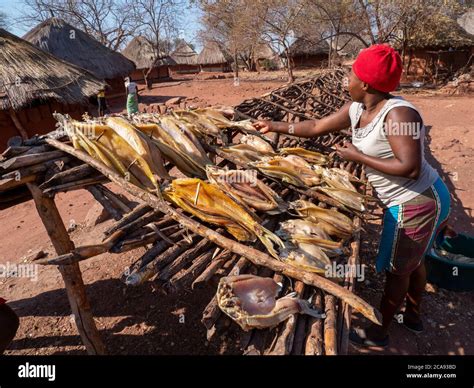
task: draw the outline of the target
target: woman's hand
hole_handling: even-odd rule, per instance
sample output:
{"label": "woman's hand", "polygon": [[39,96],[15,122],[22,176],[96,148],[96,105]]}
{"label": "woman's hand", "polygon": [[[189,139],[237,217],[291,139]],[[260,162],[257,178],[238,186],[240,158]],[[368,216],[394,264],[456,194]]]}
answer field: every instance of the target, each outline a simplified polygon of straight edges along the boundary
{"label": "woman's hand", "polygon": [[343,146],[335,145],[337,155],[343,159],[349,161],[359,161],[359,157],[361,153],[353,144],[347,141],[343,142]]}
{"label": "woman's hand", "polygon": [[260,120],[252,124],[253,126],[256,130],[258,130],[263,134],[268,133],[266,132],[271,132],[274,130],[272,121],[266,120]]}

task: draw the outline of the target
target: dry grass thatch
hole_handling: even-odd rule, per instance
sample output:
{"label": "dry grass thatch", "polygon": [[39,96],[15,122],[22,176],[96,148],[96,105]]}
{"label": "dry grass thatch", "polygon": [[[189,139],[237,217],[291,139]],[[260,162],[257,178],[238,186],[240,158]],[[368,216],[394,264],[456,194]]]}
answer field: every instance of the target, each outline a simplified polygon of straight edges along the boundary
{"label": "dry grass thatch", "polygon": [[[325,55],[329,53],[329,44],[324,40],[318,41],[318,42],[300,37],[293,42],[290,47],[290,52],[293,57],[298,56],[306,56],[321,55]],[[284,52],[281,56],[285,56]]]}
{"label": "dry grass thatch", "polygon": [[131,73],[135,67],[132,61],[120,54],[108,48],[86,33],[57,18],[51,18],[36,26],[26,34],[23,38],[41,49],[50,53],[59,58],[89,71],[97,77],[101,79],[112,79],[118,77],[124,77]]}
{"label": "dry grass thatch", "polygon": [[176,65],[176,62],[169,56],[164,53],[157,55],[151,42],[143,36],[139,36],[133,38],[122,52],[123,55],[135,63],[137,69],[147,69],[155,67]]}
{"label": "dry grass thatch", "polygon": [[198,54],[194,51],[188,43],[183,40],[181,40],[178,44],[175,50],[170,55],[173,60],[179,65],[197,65],[197,60]]}
{"label": "dry grass thatch", "polygon": [[[474,46],[474,36],[469,33],[454,20],[447,16],[440,15],[428,25],[422,25],[422,28],[418,29],[414,35],[410,37],[412,43],[408,46],[412,48],[447,49],[451,48],[456,49],[468,48]],[[468,21],[465,24],[466,28],[470,22]]]}
{"label": "dry grass thatch", "polygon": [[105,84],[88,72],[39,49],[32,44],[0,28],[0,109],[12,108],[17,110],[30,104],[35,100],[44,101],[52,99],[62,103],[74,104],[79,103],[85,103],[89,97],[96,94]]}
{"label": "dry grass thatch", "polygon": [[231,57],[226,50],[220,47],[218,43],[214,42],[207,42],[197,58],[197,64],[202,65],[231,64],[233,61]]}

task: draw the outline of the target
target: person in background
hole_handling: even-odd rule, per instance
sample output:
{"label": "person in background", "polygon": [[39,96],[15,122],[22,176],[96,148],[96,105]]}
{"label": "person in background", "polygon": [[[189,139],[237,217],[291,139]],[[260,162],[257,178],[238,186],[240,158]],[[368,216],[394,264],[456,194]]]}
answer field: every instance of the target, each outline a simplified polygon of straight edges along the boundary
{"label": "person in background", "polygon": [[127,104],[126,102],[127,112],[130,117],[131,114],[138,113],[139,109],[138,108],[138,87],[136,83],[131,81],[129,77],[125,77],[125,85],[127,97]]}
{"label": "person in background", "polygon": [[15,312],[7,305],[4,299],[0,298],[0,355],[4,352],[11,342],[16,334],[17,330],[19,326],[19,319]]}
{"label": "person in background", "polygon": [[100,117],[104,116],[107,110],[107,106],[105,96],[105,88],[101,88],[103,89],[100,89],[98,95],[97,93],[98,110],[98,114]]}
{"label": "person in background", "polygon": [[450,193],[438,173],[424,158],[424,145],[425,129],[422,117],[416,107],[402,98],[389,94],[399,86],[402,70],[402,62],[398,53],[391,46],[379,44],[361,51],[354,63],[348,81],[348,88],[352,101],[347,103],[336,112],[320,120],[307,120],[295,124],[267,121],[257,121],[254,126],[263,133],[269,132],[286,133],[301,137],[315,137],[352,127],[352,141],[336,147],[337,154],[343,159],[363,164],[369,181],[384,206],[383,228],[376,263],[377,272],[385,272],[386,279],[381,302],[382,326],[373,324],[367,328],[353,330],[350,334],[350,340],[356,344],[366,346],[387,346],[389,338],[388,331],[395,315],[406,301],[402,324],[411,331],[418,333],[423,330],[421,315],[421,302],[426,283],[426,273],[424,258],[436,237],[447,221],[450,209]]}

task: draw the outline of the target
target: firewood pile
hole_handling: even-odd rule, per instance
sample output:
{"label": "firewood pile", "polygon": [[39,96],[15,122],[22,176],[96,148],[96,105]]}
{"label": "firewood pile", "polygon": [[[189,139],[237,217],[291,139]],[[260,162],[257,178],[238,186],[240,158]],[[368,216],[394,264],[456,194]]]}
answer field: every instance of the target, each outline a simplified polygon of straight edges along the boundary
{"label": "firewood pile", "polygon": [[[100,354],[105,352],[93,320],[83,286],[78,263],[106,252],[121,253],[145,246],[147,250],[121,277],[128,286],[137,286],[151,280],[171,293],[180,290],[192,291],[202,287],[214,287],[221,277],[246,274],[272,278],[281,285],[278,297],[293,293],[301,299],[308,299],[315,310],[325,314],[324,320],[301,314],[294,314],[273,328],[242,332],[241,346],[244,354],[338,354],[347,352],[351,308],[355,309],[374,322],[380,323],[380,313],[354,293],[354,276],[350,275],[338,282],[288,264],[267,253],[260,240],[250,244],[235,240],[224,227],[210,224],[192,216],[163,198],[159,192],[151,191],[126,179],[105,163],[73,146],[63,132],[59,131],[9,148],[3,153],[0,162],[0,192],[4,201],[17,200],[19,189],[27,187],[31,193],[57,253],[56,257],[37,260],[40,265],[58,265],[65,281],[70,303],[76,318],[78,329],[89,353]],[[254,101],[254,110],[249,100],[236,107],[235,119],[242,115],[254,118],[286,119],[293,122],[314,117],[322,117],[334,111],[348,99],[342,85],[342,72],[338,70],[279,89]],[[116,220],[98,239],[97,244],[75,247],[69,238],[54,204],[55,193],[86,188],[94,197]],[[323,208],[339,209],[352,219],[354,234],[345,244],[347,251],[338,261],[347,264],[359,264],[359,254],[361,218],[370,216],[350,211],[333,198],[314,188],[301,187],[260,174],[259,178],[285,201],[307,200]],[[331,156],[329,167],[337,167],[347,172],[360,181],[359,190],[365,194],[364,173],[360,165],[338,160],[331,148],[347,139],[348,133],[342,132],[336,135],[328,135],[310,142],[287,136],[273,137],[273,147],[278,149],[302,146]],[[231,330],[240,330],[236,324],[220,310],[216,295],[203,311],[202,323],[206,326],[208,341]],[[203,145],[211,160],[219,167],[255,170],[255,166],[224,152],[213,142]],[[275,231],[284,214],[265,214],[259,214],[259,223],[269,231]],[[108,181],[115,183],[140,202],[134,209],[106,185]],[[227,128],[225,141],[231,144],[241,136],[242,128]],[[164,166],[169,173],[175,166],[168,161]],[[198,191],[194,203],[198,201]]]}
{"label": "firewood pile", "polygon": [[454,76],[454,79],[441,88],[440,89],[440,93],[453,94],[466,94],[474,92],[474,65],[472,65],[469,71],[463,72]]}

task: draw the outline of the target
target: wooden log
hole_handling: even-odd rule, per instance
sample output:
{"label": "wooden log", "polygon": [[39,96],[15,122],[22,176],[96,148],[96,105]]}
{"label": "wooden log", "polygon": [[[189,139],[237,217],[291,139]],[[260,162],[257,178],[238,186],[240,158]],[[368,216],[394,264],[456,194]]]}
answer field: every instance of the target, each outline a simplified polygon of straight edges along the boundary
{"label": "wooden log", "polygon": [[15,126],[23,140],[25,140],[29,138],[28,134],[26,130],[23,126],[20,120],[17,115],[15,110],[12,108],[8,108],[9,114]]}
{"label": "wooden log", "polygon": [[337,355],[337,342],[336,319],[336,298],[332,295],[325,295],[325,309],[326,317],[324,323],[324,346],[326,355]]}
{"label": "wooden log", "polygon": [[131,210],[130,206],[125,203],[121,198],[106,187],[102,185],[97,185],[97,187],[108,200],[123,214],[129,213]]}
{"label": "wooden log", "polygon": [[[273,348],[265,354],[274,355],[286,355],[290,354],[292,349],[298,316],[295,314],[288,318],[285,322],[282,322],[280,334],[274,344]],[[300,281],[295,282],[295,291],[298,297],[302,297],[304,290],[304,283]]]}
{"label": "wooden log", "polygon": [[[77,328],[88,353],[94,355],[101,355],[106,353],[105,347],[101,339],[93,318],[92,313],[85,289],[78,263],[65,266],[59,266],[59,270],[63,278],[71,309],[74,316]],[[74,244],[70,239],[53,199],[48,198],[44,196],[36,184],[28,183],[28,187],[35,201],[35,205],[57,254],[60,255],[65,254],[74,249]]]}
{"label": "wooden log", "polygon": [[57,173],[47,180],[40,185],[40,189],[44,190],[50,187],[86,178],[95,173],[97,171],[87,164],[82,164]]}
{"label": "wooden log", "polygon": [[[324,321],[320,319],[310,318],[308,323],[309,333],[306,341],[304,355],[324,355],[324,341],[323,337]],[[313,305],[316,310],[323,311],[323,299],[320,291],[317,289],[316,294],[313,298]]]}
{"label": "wooden log", "polygon": [[227,261],[232,260],[237,256],[228,251],[224,251],[211,261],[210,265],[208,265],[206,269],[196,278],[192,284],[192,289],[196,289],[201,288],[214,276],[218,269],[220,269]]}
{"label": "wooden log", "polygon": [[[116,220],[120,220],[122,217],[122,212],[118,210],[117,209],[109,200],[109,199],[105,197],[102,191],[97,187],[99,185],[93,185],[86,188],[93,196],[112,217]],[[69,183],[65,185],[72,184],[70,183]],[[91,178],[87,178],[85,179],[89,179]]]}
{"label": "wooden log", "polygon": [[146,204],[140,204],[127,214],[123,216],[123,218],[114,224],[112,226],[105,230],[104,234],[109,235],[115,231],[124,228],[126,225],[131,223],[137,219],[144,216],[144,215],[152,210],[150,206]]}
{"label": "wooden log", "polygon": [[200,255],[205,251],[210,249],[213,244],[206,239],[202,239],[194,247],[186,251],[168,265],[159,271],[154,278],[154,279],[162,281],[166,281],[170,280],[173,276],[190,264],[194,259]]}
{"label": "wooden log", "polygon": [[51,197],[55,195],[56,193],[60,192],[64,192],[76,190],[83,189],[87,188],[89,186],[99,184],[107,181],[106,177],[99,175],[100,176],[95,176],[76,181],[66,183],[55,186],[50,187],[44,190],[44,194]]}
{"label": "wooden log", "polygon": [[141,284],[150,279],[163,268],[174,260],[187,250],[199,239],[197,235],[194,235],[190,241],[181,240],[179,243],[169,248],[146,265],[130,275],[126,278],[125,283],[130,286],[136,286]]}
{"label": "wooden log", "polygon": [[[350,327],[351,327],[352,308],[345,303],[341,302],[339,314],[340,320],[339,325],[338,323],[339,334],[338,353],[344,355],[348,353]],[[348,260],[347,265],[353,266],[360,265],[360,260],[359,256],[360,252],[360,235],[361,221],[359,217],[355,217],[353,224],[354,224],[354,229],[353,240],[351,243],[351,254]],[[349,273],[346,277],[345,282],[345,286],[349,291],[354,292],[355,290],[355,280],[354,275]]]}
{"label": "wooden log", "polygon": [[313,273],[307,273],[295,267],[292,267],[256,249],[244,245],[238,242],[224,236],[184,215],[181,210],[176,210],[160,198],[132,184],[121,177],[102,163],[92,158],[83,152],[75,149],[54,139],[45,139],[46,142],[59,149],[71,154],[88,163],[131,194],[137,197],[154,208],[167,214],[176,220],[183,226],[220,246],[246,258],[256,265],[261,265],[301,281],[308,285],[320,288],[329,293],[345,301],[371,321],[377,324],[381,325],[381,315],[379,311],[359,297],[355,295],[346,289],[334,283],[330,280]]}
{"label": "wooden log", "polygon": [[72,265],[91,257],[97,256],[106,252],[109,251],[116,242],[119,239],[123,236],[123,232],[118,231],[113,234],[106,240],[98,244],[86,245],[70,249],[67,253],[58,256],[53,258],[46,258],[35,261],[36,264],[45,265]]}
{"label": "wooden log", "polygon": [[[174,290],[190,289],[193,281],[205,268],[214,255],[214,250],[209,252],[204,252],[192,262],[191,266],[187,269],[178,273],[170,279],[170,288]],[[220,249],[219,247],[215,249]]]}
{"label": "wooden log", "polygon": [[[164,240],[160,240],[155,243],[150,249],[127,269],[122,276],[122,280],[125,282],[126,278],[132,273],[137,271],[146,265],[150,262],[166,249],[170,246],[169,242]],[[178,240],[178,238],[181,238],[184,232],[183,230],[179,230],[179,231],[172,233],[168,238],[174,241]]]}
{"label": "wooden log", "polygon": [[0,192],[9,190],[19,186],[25,185],[26,183],[33,182],[35,181],[37,177],[35,173],[34,175],[21,176],[19,179],[15,178],[11,178],[1,179],[0,182]]}
{"label": "wooden log", "polygon": [[56,150],[54,151],[46,152],[35,154],[22,155],[12,158],[0,163],[0,172],[5,172],[16,169],[46,162],[51,160],[58,159],[64,156],[64,152]]}
{"label": "wooden log", "polygon": [[[121,253],[142,247],[146,246],[150,244],[153,244],[161,238],[157,232],[158,231],[154,230],[150,232],[145,234],[144,234],[128,239],[124,239],[117,242],[110,250],[111,253]],[[167,241],[168,245],[170,243]],[[166,238],[169,240],[169,237]]]}

